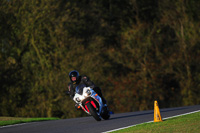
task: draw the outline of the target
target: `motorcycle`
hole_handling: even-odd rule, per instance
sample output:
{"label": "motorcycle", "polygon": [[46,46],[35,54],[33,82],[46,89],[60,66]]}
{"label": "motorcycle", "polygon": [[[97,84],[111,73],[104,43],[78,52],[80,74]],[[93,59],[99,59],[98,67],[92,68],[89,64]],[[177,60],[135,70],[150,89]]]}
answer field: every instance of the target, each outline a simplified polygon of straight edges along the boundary
{"label": "motorcycle", "polygon": [[102,117],[105,121],[106,120],[110,118],[110,114],[108,109],[106,106],[105,108],[101,98],[92,88],[88,87],[87,88],[85,84],[81,84],[77,86],[75,90],[75,95],[73,99],[83,110],[85,112],[89,115],[91,115],[93,116],[95,120],[100,121]]}

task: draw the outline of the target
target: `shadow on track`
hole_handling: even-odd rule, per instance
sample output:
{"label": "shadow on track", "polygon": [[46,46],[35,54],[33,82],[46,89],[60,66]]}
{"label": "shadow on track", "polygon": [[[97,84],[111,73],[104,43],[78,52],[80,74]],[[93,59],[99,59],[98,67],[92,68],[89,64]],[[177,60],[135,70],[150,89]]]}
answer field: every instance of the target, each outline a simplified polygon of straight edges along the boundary
{"label": "shadow on track", "polygon": [[[122,116],[111,118],[108,120],[120,119],[125,118],[138,116],[151,114],[154,115],[154,110],[151,110],[145,113],[141,113],[130,115]],[[161,114],[163,112],[169,112],[179,110],[187,109],[190,107],[180,107],[176,108],[166,109],[162,109],[160,110]]]}

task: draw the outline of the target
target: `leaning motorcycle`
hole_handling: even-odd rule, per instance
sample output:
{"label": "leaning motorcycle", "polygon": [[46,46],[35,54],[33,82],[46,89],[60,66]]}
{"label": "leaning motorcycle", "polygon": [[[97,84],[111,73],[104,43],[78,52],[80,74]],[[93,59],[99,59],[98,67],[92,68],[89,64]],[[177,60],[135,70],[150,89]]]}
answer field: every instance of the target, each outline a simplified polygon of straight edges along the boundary
{"label": "leaning motorcycle", "polygon": [[87,114],[91,115],[98,121],[102,120],[100,119],[102,118],[106,120],[110,118],[110,114],[108,109],[106,106],[105,108],[101,98],[92,88],[88,87],[87,88],[85,84],[81,84],[77,86],[75,90],[75,95],[73,99]]}

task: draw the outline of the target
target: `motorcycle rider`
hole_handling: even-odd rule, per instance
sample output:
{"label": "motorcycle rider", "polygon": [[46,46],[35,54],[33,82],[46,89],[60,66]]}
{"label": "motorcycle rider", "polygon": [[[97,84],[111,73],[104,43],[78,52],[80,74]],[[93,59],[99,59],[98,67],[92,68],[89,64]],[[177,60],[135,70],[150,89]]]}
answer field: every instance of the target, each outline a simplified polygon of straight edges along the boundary
{"label": "motorcycle rider", "polygon": [[[68,83],[68,90],[70,91],[67,91],[67,95],[68,93],[72,99],[73,99],[73,98],[75,94],[75,88],[80,84],[84,84],[88,87],[90,87],[100,96],[105,107],[107,107],[106,103],[107,103],[105,99],[102,95],[101,89],[94,84],[86,75],[79,75],[79,72],[75,70],[74,70],[69,73],[69,77],[71,82]],[[80,108],[78,104],[75,104],[75,108],[78,109]]]}

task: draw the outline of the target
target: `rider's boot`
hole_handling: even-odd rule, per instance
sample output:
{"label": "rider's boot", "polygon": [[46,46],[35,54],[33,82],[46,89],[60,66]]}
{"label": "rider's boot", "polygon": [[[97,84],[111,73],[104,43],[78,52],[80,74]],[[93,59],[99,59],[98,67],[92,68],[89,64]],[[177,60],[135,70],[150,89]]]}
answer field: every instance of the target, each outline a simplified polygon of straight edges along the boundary
{"label": "rider's boot", "polygon": [[107,102],[103,96],[101,97],[102,99],[102,103],[103,101],[104,107],[103,108],[108,111],[109,110],[107,104]]}
{"label": "rider's boot", "polygon": [[103,96],[101,97],[102,99],[102,101],[105,106],[107,106],[107,102]]}

